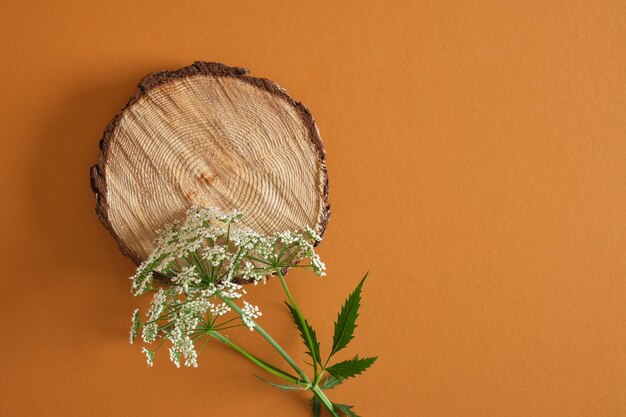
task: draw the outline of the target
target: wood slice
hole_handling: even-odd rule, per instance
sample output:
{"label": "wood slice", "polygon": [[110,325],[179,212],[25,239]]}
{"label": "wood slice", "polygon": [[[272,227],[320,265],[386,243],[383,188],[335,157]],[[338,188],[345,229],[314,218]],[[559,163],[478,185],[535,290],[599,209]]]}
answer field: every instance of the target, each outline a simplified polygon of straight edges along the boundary
{"label": "wood slice", "polygon": [[312,115],[304,105],[292,99],[285,90],[269,80],[249,76],[246,69],[226,66],[218,63],[197,62],[180,70],[151,73],[138,84],[139,90],[106,128],[101,141],[99,162],[91,168],[91,184],[97,199],[96,211],[101,221],[117,241],[122,251],[136,263],[143,262],[153,249],[157,230],[176,219],[182,219],[189,206],[214,206],[224,210],[238,209],[245,214],[243,224],[263,234],[286,230],[300,230],[308,225],[322,235],[329,219],[328,184],[324,148]]}

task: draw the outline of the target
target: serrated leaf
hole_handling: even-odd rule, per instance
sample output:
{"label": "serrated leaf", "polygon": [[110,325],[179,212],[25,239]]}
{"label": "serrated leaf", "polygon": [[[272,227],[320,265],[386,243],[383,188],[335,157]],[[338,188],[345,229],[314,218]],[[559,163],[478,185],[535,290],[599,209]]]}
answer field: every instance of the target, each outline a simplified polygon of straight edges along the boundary
{"label": "serrated leaf", "polygon": [[377,357],[372,357],[360,358],[356,356],[352,359],[348,360],[337,363],[326,369],[330,374],[336,378],[340,379],[344,379],[354,377],[361,374],[363,372],[368,368],[376,361]]}
{"label": "serrated leaf", "polygon": [[305,318],[304,321],[304,325],[310,336],[312,341],[312,346],[310,346],[306,336],[305,330],[302,325],[299,319],[296,311],[289,303],[285,302],[291,313],[293,320],[297,327],[300,333],[302,339],[306,347],[309,349],[306,353],[311,356],[314,362],[321,363],[320,345],[315,331]]}
{"label": "serrated leaf", "polygon": [[352,410],[353,406],[342,404],[336,404],[335,402],[334,406],[340,410],[346,415],[352,417],[360,417],[353,411]]}
{"label": "serrated leaf", "polygon": [[302,388],[298,386],[294,385],[281,384],[277,384],[267,380],[257,375],[253,375],[262,381],[274,387],[284,391],[291,390],[302,390]]}
{"label": "serrated leaf", "polygon": [[314,417],[320,417],[321,415],[321,402],[317,396],[313,396],[311,400],[311,405],[313,416]]}
{"label": "serrated leaf", "polygon": [[344,379],[338,378],[332,375],[329,376],[329,377],[325,379],[323,383],[319,386],[322,390],[326,390],[331,389],[340,384],[344,381]]}
{"label": "serrated leaf", "polygon": [[354,331],[357,326],[356,324],[356,320],[358,316],[358,310],[360,306],[361,294],[361,290],[364,282],[368,274],[366,274],[357,286],[355,290],[351,293],[344,303],[341,309],[334,327],[333,344],[332,350],[329,356],[329,359],[338,351],[346,347],[353,338]]}

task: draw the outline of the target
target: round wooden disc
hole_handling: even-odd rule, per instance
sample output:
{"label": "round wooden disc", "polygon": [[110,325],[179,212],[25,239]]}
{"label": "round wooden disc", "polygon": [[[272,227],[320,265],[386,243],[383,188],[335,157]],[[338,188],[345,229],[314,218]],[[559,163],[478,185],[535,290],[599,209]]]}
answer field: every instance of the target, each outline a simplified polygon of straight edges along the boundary
{"label": "round wooden disc", "polygon": [[329,219],[328,186],[324,149],[314,120],[307,108],[293,99],[278,85],[268,80],[249,76],[247,70],[216,63],[197,62],[192,65],[173,72],[166,71],[150,74],[139,83],[139,90],[107,127],[100,143],[100,161],[90,169],[92,186],[97,198],[97,214],[102,222],[117,240],[122,251],[138,264],[151,253],[157,230],[173,220],[182,218],[189,206],[214,206],[224,210],[238,209],[246,215],[242,223],[259,232],[267,234],[285,230],[300,230],[308,225],[322,235]]}

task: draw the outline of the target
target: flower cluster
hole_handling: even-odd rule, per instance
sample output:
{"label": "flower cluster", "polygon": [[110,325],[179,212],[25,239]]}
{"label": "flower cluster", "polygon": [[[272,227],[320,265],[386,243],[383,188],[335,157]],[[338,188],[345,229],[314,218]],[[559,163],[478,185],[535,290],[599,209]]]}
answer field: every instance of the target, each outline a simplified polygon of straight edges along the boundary
{"label": "flower cluster", "polygon": [[251,304],[246,301],[243,301],[244,305],[243,310],[242,308],[243,313],[241,317],[245,325],[253,332],[255,325],[254,319],[259,318],[262,314],[259,309],[259,307]]}
{"label": "flower cluster", "polygon": [[[141,339],[148,344],[161,340],[155,350],[143,348],[148,364],[152,365],[155,352],[165,341],[169,341],[169,357],[176,366],[197,366],[197,342],[220,331],[234,326],[234,321],[254,331],[256,321],[262,314],[258,307],[244,301],[241,308],[235,303],[246,293],[241,284],[245,282],[265,282],[266,277],[294,266],[304,259],[310,260],[308,264],[297,266],[308,267],[321,276],[325,275],[325,266],[314,250],[313,244],[322,238],[313,230],[308,227],[303,233],[290,231],[264,236],[241,225],[242,214],[236,211],[224,214],[219,209],[191,207],[184,221],[172,223],[159,232],[155,249],[148,259],[139,266],[132,280],[131,290],[136,296],[153,291],[152,303],[143,321],[138,309],[133,312],[130,339],[131,344],[141,335]],[[232,310],[240,316],[230,319],[224,318]]]}

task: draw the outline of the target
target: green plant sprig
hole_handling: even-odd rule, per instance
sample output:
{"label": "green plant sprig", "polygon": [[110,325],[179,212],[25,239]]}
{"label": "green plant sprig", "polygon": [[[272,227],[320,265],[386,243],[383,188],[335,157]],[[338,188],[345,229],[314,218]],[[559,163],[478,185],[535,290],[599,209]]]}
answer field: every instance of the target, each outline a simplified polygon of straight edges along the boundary
{"label": "green plant sprig", "polygon": [[[197,357],[211,339],[219,341],[274,377],[284,382],[277,383],[258,376],[260,380],[280,390],[299,391],[310,391],[312,416],[320,416],[323,407],[333,416],[357,416],[352,406],[332,402],[325,392],[348,380],[360,375],[376,361],[377,357],[358,357],[336,362],[333,357],[346,347],[354,337],[365,276],[345,301],[335,321],[332,344],[327,357],[323,358],[316,332],[301,311],[285,280],[284,271],[294,267],[306,268],[321,276],[325,275],[325,267],[313,249],[313,242],[321,239],[312,229],[302,232],[285,232],[269,236],[262,236],[237,224],[243,215],[235,212],[225,214],[214,208],[193,208],[188,211],[185,222],[171,224],[159,235],[154,253],[138,268],[132,279],[132,292],[136,295],[153,293],[153,301],[144,321],[137,309],[133,314],[130,339],[132,344],[139,336],[148,345],[161,339],[155,349],[143,348],[148,364],[152,366],[155,354],[169,341],[170,360],[176,365],[197,366]],[[238,303],[245,293],[240,281],[263,283],[268,275],[276,275],[286,296],[285,303],[311,359],[312,377],[308,375],[286,351],[256,321],[262,314],[257,307],[244,300],[242,306]],[[295,374],[287,371],[256,356],[234,342],[222,332],[242,325],[257,332],[282,358]],[[168,282],[154,283],[155,271],[168,278]],[[236,317],[226,318],[229,312],[235,313]],[[198,352],[194,346],[202,342]]]}

